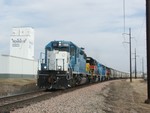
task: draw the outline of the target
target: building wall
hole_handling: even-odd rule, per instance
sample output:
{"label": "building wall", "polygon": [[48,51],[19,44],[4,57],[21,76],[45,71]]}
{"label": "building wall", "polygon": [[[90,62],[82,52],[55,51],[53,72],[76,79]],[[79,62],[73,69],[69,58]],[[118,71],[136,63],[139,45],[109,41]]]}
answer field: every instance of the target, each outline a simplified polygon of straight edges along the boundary
{"label": "building wall", "polygon": [[7,57],[3,57],[5,56],[0,55],[0,73],[8,73],[9,71],[9,64],[8,61],[9,63],[9,58]]}
{"label": "building wall", "polygon": [[7,77],[16,78],[36,78],[37,76],[38,66],[38,62],[34,60],[27,59],[13,56],[5,55],[0,55],[0,77],[3,78],[9,78]]}

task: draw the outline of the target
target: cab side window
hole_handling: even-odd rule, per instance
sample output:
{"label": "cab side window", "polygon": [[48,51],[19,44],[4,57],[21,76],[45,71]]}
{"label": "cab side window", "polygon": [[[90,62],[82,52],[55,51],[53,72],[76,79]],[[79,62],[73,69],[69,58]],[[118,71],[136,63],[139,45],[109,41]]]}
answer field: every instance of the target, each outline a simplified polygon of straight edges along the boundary
{"label": "cab side window", "polygon": [[70,54],[71,56],[75,56],[75,48],[76,47],[72,46],[70,48]]}

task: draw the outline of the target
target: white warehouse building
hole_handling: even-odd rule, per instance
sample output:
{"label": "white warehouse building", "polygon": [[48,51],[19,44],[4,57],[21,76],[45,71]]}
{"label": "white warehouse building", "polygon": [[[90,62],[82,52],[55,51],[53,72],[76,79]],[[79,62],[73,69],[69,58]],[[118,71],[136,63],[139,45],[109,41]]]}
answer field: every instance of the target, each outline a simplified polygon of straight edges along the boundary
{"label": "white warehouse building", "polygon": [[12,33],[10,40],[10,55],[0,55],[0,77],[5,78],[36,78],[38,69],[38,63],[35,59],[34,61],[34,29],[30,27],[20,27],[18,28],[13,28]]}

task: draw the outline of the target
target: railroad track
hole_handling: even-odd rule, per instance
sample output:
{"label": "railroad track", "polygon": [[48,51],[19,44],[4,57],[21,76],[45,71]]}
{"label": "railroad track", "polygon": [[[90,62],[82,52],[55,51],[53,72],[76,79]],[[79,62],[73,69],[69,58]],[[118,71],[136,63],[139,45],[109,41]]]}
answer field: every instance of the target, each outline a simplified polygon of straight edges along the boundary
{"label": "railroad track", "polygon": [[35,98],[37,98],[43,95],[50,93],[51,92],[46,92],[43,90],[38,90],[36,91],[25,93],[15,95],[2,97],[0,99],[0,113],[2,112],[6,112],[15,109],[13,108],[18,108],[18,105],[21,107],[23,106],[18,104],[22,103],[25,103],[23,102],[29,101]]}
{"label": "railroad track", "polygon": [[[14,111],[13,110],[18,108],[22,108],[29,105],[42,101],[49,99],[53,97],[61,95],[65,93],[72,92],[70,91],[79,90],[77,89],[88,87],[92,85],[101,83],[103,82],[97,82],[95,83],[89,84],[85,84],[78,86],[70,88],[63,90],[59,90],[46,92],[43,90],[33,92],[24,94],[17,95],[1,98],[0,99],[0,113],[3,112],[1,113],[6,113],[10,111]],[[106,80],[105,82],[107,82]]]}
{"label": "railroad track", "polygon": [[49,99],[53,97],[58,96],[62,94],[66,93],[82,88],[86,87],[90,85],[95,85],[93,84],[87,84],[89,85],[84,84],[84,85],[79,86],[71,88],[70,88],[63,90],[49,91],[45,92],[44,90],[32,92],[30,93],[22,94],[11,96],[0,98],[0,113],[6,113],[10,111],[14,111],[13,110],[18,108],[22,108],[29,105],[42,101]]}

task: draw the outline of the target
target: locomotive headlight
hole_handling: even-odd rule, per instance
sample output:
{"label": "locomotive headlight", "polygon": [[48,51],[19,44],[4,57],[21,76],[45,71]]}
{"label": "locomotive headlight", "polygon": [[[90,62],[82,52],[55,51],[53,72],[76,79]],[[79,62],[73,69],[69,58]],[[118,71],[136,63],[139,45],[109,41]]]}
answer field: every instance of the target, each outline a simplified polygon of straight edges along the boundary
{"label": "locomotive headlight", "polygon": [[61,66],[58,66],[58,70],[61,70]]}
{"label": "locomotive headlight", "polygon": [[63,43],[59,42],[59,46],[63,45],[61,44]]}
{"label": "locomotive headlight", "polygon": [[48,67],[44,66],[44,70],[45,69]]}

